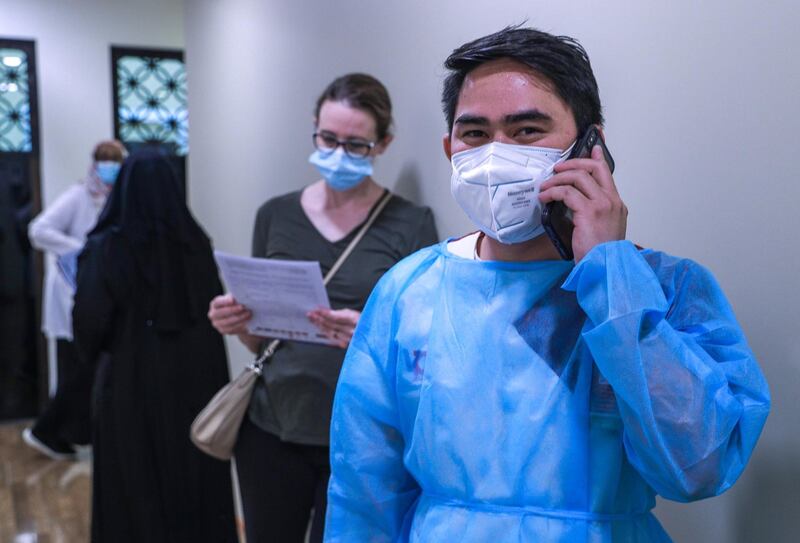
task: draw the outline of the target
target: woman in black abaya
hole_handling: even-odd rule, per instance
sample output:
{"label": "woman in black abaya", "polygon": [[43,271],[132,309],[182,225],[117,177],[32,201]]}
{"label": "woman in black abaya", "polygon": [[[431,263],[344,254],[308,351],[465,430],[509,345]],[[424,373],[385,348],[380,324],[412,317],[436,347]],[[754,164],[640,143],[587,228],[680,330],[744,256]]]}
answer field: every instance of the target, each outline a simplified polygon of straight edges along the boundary
{"label": "woman in black abaya", "polygon": [[92,523],[93,543],[234,542],[236,538],[229,464],[211,458],[196,450],[189,440],[189,428],[193,418],[228,378],[223,339],[209,324],[205,314],[210,300],[222,292],[209,240],[189,212],[175,174],[166,158],[153,154],[130,157],[123,166],[119,178],[79,260],[78,284],[73,313],[76,345],[83,362],[97,365],[93,410],[94,477]]}

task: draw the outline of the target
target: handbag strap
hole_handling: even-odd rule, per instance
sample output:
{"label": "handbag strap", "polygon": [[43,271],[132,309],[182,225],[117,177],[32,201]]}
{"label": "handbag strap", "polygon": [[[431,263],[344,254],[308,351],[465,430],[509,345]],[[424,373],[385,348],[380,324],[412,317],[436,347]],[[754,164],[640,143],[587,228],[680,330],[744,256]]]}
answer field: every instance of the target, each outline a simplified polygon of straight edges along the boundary
{"label": "handbag strap", "polygon": [[[323,279],[323,284],[327,285],[360,241],[388,203],[392,197],[392,193],[388,189],[384,189],[384,193],[370,213],[367,219],[354,237],[330,269]],[[248,367],[259,374],[261,373],[265,361],[274,354],[282,341],[278,339],[273,339],[267,346],[259,357]]]}

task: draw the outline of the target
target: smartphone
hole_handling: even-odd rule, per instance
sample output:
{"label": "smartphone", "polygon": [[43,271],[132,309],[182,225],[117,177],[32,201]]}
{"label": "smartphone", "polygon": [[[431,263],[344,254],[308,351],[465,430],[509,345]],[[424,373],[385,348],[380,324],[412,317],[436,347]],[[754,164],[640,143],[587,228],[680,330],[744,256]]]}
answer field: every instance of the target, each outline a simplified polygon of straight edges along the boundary
{"label": "smartphone", "polygon": [[[562,258],[566,260],[574,260],[574,254],[572,248],[572,237],[574,226],[571,218],[573,213],[563,202],[555,201],[546,205],[542,214],[542,223],[546,233]],[[612,174],[614,170],[614,161],[600,134],[599,126],[592,124],[576,143],[567,159],[580,158],[585,158],[591,155],[592,148],[596,145],[600,145],[603,151],[604,157]]]}

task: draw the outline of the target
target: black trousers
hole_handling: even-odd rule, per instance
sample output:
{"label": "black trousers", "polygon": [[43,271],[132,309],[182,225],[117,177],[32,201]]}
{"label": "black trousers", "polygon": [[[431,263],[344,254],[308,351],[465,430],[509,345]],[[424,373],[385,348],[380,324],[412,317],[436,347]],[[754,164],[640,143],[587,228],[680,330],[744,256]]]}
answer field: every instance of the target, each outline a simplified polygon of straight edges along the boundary
{"label": "black trousers", "polygon": [[77,444],[84,445],[90,443],[91,429],[90,411],[93,380],[93,370],[91,365],[80,363],[74,344],[69,340],[57,339],[57,350],[58,383],[55,395],[36,422],[33,428],[34,433],[46,440],[63,444]]}
{"label": "black trousers", "polygon": [[245,417],[238,438],[235,450],[236,465],[242,498],[247,543],[302,543],[313,510],[311,522],[310,543],[322,542],[323,537],[328,481],[330,474],[329,447],[302,445],[284,442],[277,437],[258,428]]}

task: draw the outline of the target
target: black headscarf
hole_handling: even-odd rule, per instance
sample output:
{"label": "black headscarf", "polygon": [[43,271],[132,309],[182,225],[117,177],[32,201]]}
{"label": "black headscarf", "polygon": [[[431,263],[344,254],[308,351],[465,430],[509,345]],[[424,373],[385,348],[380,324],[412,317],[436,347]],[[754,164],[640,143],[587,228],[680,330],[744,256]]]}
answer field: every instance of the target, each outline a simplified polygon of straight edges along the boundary
{"label": "black headscarf", "polygon": [[149,304],[154,323],[161,330],[177,330],[193,324],[205,317],[207,301],[199,301],[195,284],[208,284],[210,274],[217,275],[209,238],[195,220],[187,207],[177,175],[168,158],[153,151],[144,151],[131,156],[124,162],[107,203],[89,237],[111,236],[116,244],[122,237],[132,249],[136,270],[127,270],[127,275],[144,281],[149,299],[144,302]]}

